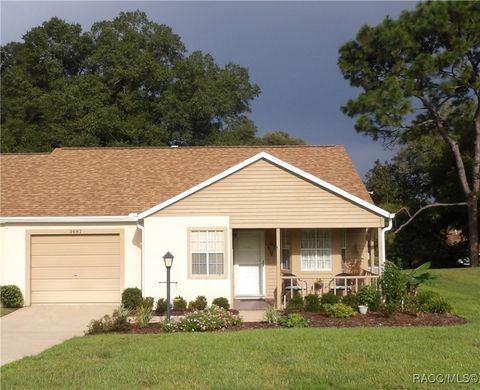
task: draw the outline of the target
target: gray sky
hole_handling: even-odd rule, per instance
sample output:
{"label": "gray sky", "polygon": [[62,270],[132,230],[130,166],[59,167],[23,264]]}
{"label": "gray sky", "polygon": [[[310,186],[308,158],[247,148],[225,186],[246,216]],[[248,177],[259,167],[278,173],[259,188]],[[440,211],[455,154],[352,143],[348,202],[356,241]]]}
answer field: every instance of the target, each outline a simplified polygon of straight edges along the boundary
{"label": "gray sky", "polygon": [[128,1],[94,2],[1,2],[1,42],[20,41],[24,33],[31,28],[54,16],[73,22],[79,23],[88,30],[93,22],[114,18],[120,11],[143,10],[151,20],[171,26],[190,50],[200,50],[211,53],[219,63],[234,62],[249,68],[251,79],[261,87],[262,93],[253,103],[251,117],[258,126],[260,134],[270,130],[285,130],[311,144],[344,144],[361,174],[365,174],[376,159],[384,160],[391,156],[391,152],[384,150],[381,143],[372,141],[369,137],[357,135],[353,127],[354,121],[341,113],[340,106],[357,93],[343,78],[337,66],[338,48],[346,41],[353,38],[363,24],[378,24],[387,14],[394,18],[404,9],[414,8],[415,2],[175,2],[132,2]]}

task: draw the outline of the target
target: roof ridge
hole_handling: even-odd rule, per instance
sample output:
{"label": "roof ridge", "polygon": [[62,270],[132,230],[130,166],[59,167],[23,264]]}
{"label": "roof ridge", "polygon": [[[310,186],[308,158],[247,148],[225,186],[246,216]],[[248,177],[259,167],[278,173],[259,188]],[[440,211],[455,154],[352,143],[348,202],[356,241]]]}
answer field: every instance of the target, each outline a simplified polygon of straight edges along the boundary
{"label": "roof ridge", "polygon": [[8,153],[3,152],[1,154],[0,152],[0,156],[4,156],[21,155],[29,155],[27,156],[36,155],[47,155],[47,156],[51,154],[51,152],[6,152]]}
{"label": "roof ridge", "polygon": [[200,149],[258,149],[273,148],[277,149],[298,148],[332,148],[345,147],[341,144],[314,144],[310,145],[240,145],[236,146],[230,145],[209,145],[201,146],[203,145],[181,146],[130,146],[84,147],[63,147],[55,148],[53,152],[59,150],[65,151],[74,150],[138,150],[142,149],[153,150],[157,149],[166,150],[177,150]]}

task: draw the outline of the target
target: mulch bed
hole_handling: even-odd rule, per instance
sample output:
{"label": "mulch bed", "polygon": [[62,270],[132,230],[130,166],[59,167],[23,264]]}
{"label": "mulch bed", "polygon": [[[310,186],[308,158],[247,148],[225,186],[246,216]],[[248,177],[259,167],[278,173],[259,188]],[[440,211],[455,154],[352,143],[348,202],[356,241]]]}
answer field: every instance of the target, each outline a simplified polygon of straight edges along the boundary
{"label": "mulch bed", "polygon": [[[342,318],[332,318],[320,313],[302,313],[303,316],[308,319],[310,328],[333,327],[341,328],[356,327],[403,327],[426,326],[450,326],[463,324],[467,322],[465,319],[452,314],[419,313],[418,315],[403,313],[395,313],[388,318],[378,313],[368,313],[364,315],[359,314],[353,317],[344,319]],[[241,326],[229,328],[221,331],[236,331],[252,329],[283,328],[280,326],[274,325],[263,322],[244,322]],[[131,328],[130,333],[142,334],[153,333],[160,333],[162,332],[158,324],[150,324],[147,328],[141,328],[134,326]]]}
{"label": "mulch bed", "polygon": [[353,317],[345,319],[328,317],[322,314],[310,313],[304,313],[304,315],[309,321],[311,327],[377,327],[386,326],[390,327],[395,326],[407,327],[412,326],[444,326],[464,324],[466,320],[460,317],[450,314],[422,313],[418,313],[417,315],[405,313],[395,313],[388,318],[378,313],[368,313],[364,315],[359,314]]}

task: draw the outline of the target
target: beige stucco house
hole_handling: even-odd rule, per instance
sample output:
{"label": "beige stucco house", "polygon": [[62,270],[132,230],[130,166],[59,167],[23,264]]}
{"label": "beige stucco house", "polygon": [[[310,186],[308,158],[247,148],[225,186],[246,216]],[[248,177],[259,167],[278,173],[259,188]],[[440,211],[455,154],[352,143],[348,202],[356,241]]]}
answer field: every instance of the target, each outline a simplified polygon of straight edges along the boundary
{"label": "beige stucco house", "polygon": [[164,297],[166,273],[162,257],[169,250],[175,257],[172,269],[173,295],[180,295],[189,300],[204,294],[210,302],[214,297],[225,297],[238,304],[246,300],[271,301],[280,306],[292,288],[307,293],[353,288],[379,274],[373,260],[378,257],[381,265],[384,260],[384,233],[390,226],[393,215],[374,205],[343,146],[120,148],[60,148],[45,154],[5,154],[1,156],[0,284],[17,284],[25,294],[25,305],[55,303],[117,303],[125,287],[140,287],[145,296]]}

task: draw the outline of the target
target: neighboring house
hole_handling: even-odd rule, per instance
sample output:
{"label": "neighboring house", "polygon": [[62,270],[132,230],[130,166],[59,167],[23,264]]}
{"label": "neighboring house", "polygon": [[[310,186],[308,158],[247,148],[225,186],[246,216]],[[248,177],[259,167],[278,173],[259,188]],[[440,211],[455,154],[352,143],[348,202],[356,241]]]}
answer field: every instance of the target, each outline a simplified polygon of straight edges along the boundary
{"label": "neighboring house", "polygon": [[467,239],[463,234],[462,230],[460,229],[448,228],[445,235],[445,241],[448,246],[452,246],[457,245],[463,242],[467,241]]}
{"label": "neighboring house", "polygon": [[203,294],[210,300],[222,296],[232,302],[236,299],[267,299],[281,305],[286,285],[302,282],[306,292],[329,290],[332,286],[330,279],[338,274],[371,275],[366,270],[374,270],[372,237],[379,237],[377,246],[381,264],[384,260],[384,232],[393,215],[375,206],[342,146],[284,146],[276,147],[70,148],[61,148],[45,154],[5,154],[1,156],[1,205],[0,234],[1,284],[16,284],[23,290],[26,305],[41,303],[78,303],[119,302],[121,291],[127,287],[140,287],[145,296],[164,297],[166,273],[162,257],[169,250],[175,257],[172,269],[173,295],[180,295],[189,300]]}

